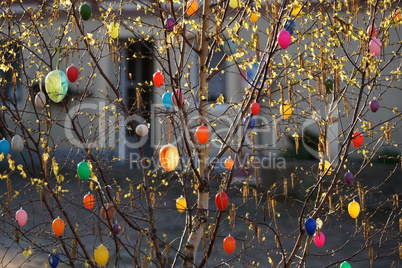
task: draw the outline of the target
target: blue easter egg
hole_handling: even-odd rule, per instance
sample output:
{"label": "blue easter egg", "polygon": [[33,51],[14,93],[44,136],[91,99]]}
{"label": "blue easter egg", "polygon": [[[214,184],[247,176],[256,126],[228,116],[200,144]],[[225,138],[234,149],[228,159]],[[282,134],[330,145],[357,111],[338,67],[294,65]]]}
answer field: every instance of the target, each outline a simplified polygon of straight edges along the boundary
{"label": "blue easter egg", "polygon": [[172,93],[168,92],[165,92],[162,96],[162,102],[166,109],[170,109],[172,106],[173,105],[172,100]]}
{"label": "blue easter egg", "polygon": [[[253,118],[252,117],[247,127],[247,129],[252,130],[255,126],[255,119]],[[245,120],[244,121],[244,125],[246,125],[249,120],[249,116],[246,116]]]}
{"label": "blue easter egg", "polygon": [[3,138],[4,139],[0,141],[0,154],[3,153],[4,153],[4,157],[5,157],[9,154],[10,148],[10,143],[6,140]]}
{"label": "blue easter egg", "polygon": [[310,217],[306,219],[304,223],[305,229],[309,236],[315,235],[314,234],[316,230],[316,226],[317,227],[315,219],[314,219]]}
{"label": "blue easter egg", "polygon": [[[249,83],[253,83],[254,80],[256,76],[258,71],[259,65],[258,63],[253,63],[251,68],[248,68],[247,71],[247,75],[248,81]],[[258,84],[261,84],[261,81],[259,81]]]}
{"label": "blue easter egg", "polygon": [[48,256],[48,261],[49,265],[53,268],[56,268],[58,265],[60,260],[60,256],[56,253],[50,253]]}
{"label": "blue easter egg", "polygon": [[224,41],[223,49],[224,53],[229,54],[227,55],[232,55],[236,52],[236,48],[233,42],[229,39]]}
{"label": "blue easter egg", "polygon": [[286,30],[292,35],[293,35],[295,26],[295,24],[294,20],[290,19],[286,22],[285,26],[285,30]]}

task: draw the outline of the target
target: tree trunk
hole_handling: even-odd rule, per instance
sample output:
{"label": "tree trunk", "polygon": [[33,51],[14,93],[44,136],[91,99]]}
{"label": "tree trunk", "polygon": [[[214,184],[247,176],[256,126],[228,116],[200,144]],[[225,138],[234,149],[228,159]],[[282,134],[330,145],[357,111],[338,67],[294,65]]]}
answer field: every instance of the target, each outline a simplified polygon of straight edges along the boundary
{"label": "tree trunk", "polygon": [[[196,253],[204,232],[205,227],[207,223],[208,215],[209,187],[208,167],[209,155],[209,143],[200,146],[197,148],[198,160],[198,165],[201,181],[198,182],[197,212],[192,219],[192,223],[189,237],[185,249],[185,254],[184,267],[195,267],[195,261]],[[211,0],[205,0],[204,3],[202,13],[202,29],[200,35],[199,65],[199,92],[198,96],[199,100],[199,112],[201,124],[208,126],[208,83],[207,79],[208,75],[207,64],[209,50],[208,49],[208,33],[210,26],[210,19],[207,17],[211,16]]]}

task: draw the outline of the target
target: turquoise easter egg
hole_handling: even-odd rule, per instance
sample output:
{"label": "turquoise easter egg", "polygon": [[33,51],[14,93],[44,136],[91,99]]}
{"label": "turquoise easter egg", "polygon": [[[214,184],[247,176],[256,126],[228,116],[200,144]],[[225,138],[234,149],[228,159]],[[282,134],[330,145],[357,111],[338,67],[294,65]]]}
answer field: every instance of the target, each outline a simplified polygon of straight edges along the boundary
{"label": "turquoise easter egg", "polygon": [[5,158],[9,153],[11,147],[9,142],[3,138],[4,139],[0,140],[0,154],[3,153],[4,153]]}

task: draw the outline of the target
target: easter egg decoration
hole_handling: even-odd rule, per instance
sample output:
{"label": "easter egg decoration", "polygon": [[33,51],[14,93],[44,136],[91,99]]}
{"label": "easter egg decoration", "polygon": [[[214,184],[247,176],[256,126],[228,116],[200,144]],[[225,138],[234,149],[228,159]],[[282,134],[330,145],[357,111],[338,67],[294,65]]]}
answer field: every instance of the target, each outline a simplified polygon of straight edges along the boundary
{"label": "easter egg decoration", "polygon": [[229,156],[225,161],[224,164],[226,169],[231,170],[233,168],[234,164],[234,163],[233,159]]}
{"label": "easter egg decoration", "polygon": [[359,146],[363,145],[364,141],[364,137],[361,132],[355,132],[352,136],[352,141],[351,141],[353,146],[356,148],[361,147]]}
{"label": "easter egg decoration", "polygon": [[332,93],[334,89],[334,80],[330,78],[329,78],[325,80],[325,84],[326,92],[328,93]]}
{"label": "easter egg decoration", "polygon": [[280,113],[285,120],[289,119],[291,116],[293,112],[293,108],[289,101],[284,101],[283,104],[281,104],[279,108],[280,112]]}
{"label": "easter egg decoration", "polygon": [[232,54],[236,53],[236,49],[237,50],[235,45],[234,44],[232,40],[229,39],[225,40],[222,48],[223,52],[230,56],[230,55],[234,55]]}
{"label": "easter egg decoration", "polygon": [[251,117],[247,116],[246,115],[246,119],[245,117],[243,124],[244,122],[244,125],[246,125],[248,130],[250,130],[254,129],[256,122],[255,124],[255,120],[254,118],[248,119]]}
{"label": "easter egg decoration", "polygon": [[199,5],[197,1],[195,0],[189,0],[187,3],[187,11],[186,11],[188,16],[192,16],[198,11],[199,7]]}
{"label": "easter egg decoration", "polygon": [[295,19],[291,19],[287,20],[287,21],[284,27],[286,31],[288,31],[292,36],[294,33],[294,31],[296,26],[294,20]]}
{"label": "easter egg decoration", "polygon": [[250,15],[250,20],[252,23],[256,23],[258,20],[260,16],[260,13],[258,11],[254,10],[253,10]]}
{"label": "easter egg decoration", "polygon": [[230,0],[229,2],[229,6],[234,9],[238,8],[240,4],[240,0]]}
{"label": "easter egg decoration", "polygon": [[349,262],[345,261],[340,264],[340,268],[352,268],[352,267]]}
{"label": "easter egg decoration", "polygon": [[175,22],[174,18],[171,17],[167,18],[164,22],[164,26],[167,32],[172,32],[174,29],[176,25],[175,26]]}
{"label": "easter egg decoration", "polygon": [[369,42],[369,48],[371,53],[375,55],[373,56],[379,56],[381,52],[382,42],[378,39],[375,38],[373,39]]}
{"label": "easter egg decoration", "polygon": [[67,93],[69,84],[67,76],[65,73],[59,70],[55,70],[48,73],[45,79],[45,88],[47,93],[49,97],[53,102],[58,103],[63,100],[65,96]]}
{"label": "easter egg decoration", "polygon": [[47,261],[48,259],[48,265],[49,263],[50,267],[55,268],[57,267],[60,261],[60,257],[59,254],[55,253],[50,253],[48,256]]}
{"label": "easter egg decoration", "polygon": [[325,236],[323,232],[319,232],[319,233],[317,232],[314,236],[314,243],[315,243],[317,247],[321,247],[325,244],[325,240],[326,240]]}
{"label": "easter egg decoration", "polygon": [[77,172],[78,176],[82,181],[86,181],[90,178],[91,174],[91,170],[89,165],[88,162],[84,161],[81,161],[77,166]]}
{"label": "easter egg decoration", "polygon": [[402,20],[402,13],[398,11],[394,11],[396,12],[393,12],[392,17],[392,21],[396,24],[400,23]]}
{"label": "easter egg decoration", "polygon": [[113,21],[108,27],[108,32],[110,36],[114,39],[117,39],[119,35],[120,31],[120,25],[117,21]]}
{"label": "easter egg decoration", "polygon": [[79,10],[80,15],[82,19],[82,20],[86,21],[91,17],[92,13],[92,8],[89,4],[85,3],[84,3],[80,5]]}
{"label": "easter egg decoration", "polygon": [[160,150],[159,155],[159,160],[163,168],[168,172],[174,170],[177,166],[179,162],[180,159],[177,147],[173,145],[169,144],[163,146]]}
{"label": "easter egg decoration", "polygon": [[60,236],[64,233],[65,227],[65,221],[58,217],[57,218],[53,220],[52,224],[52,228],[53,232],[56,236]]}
{"label": "easter egg decoration", "polygon": [[296,18],[301,16],[302,14],[302,8],[303,6],[299,3],[295,2],[292,7],[292,11],[291,12],[292,16],[296,17]]}
{"label": "easter egg decoration", "polygon": [[115,222],[112,227],[112,230],[114,235],[118,235],[121,231],[121,226],[116,222]]}
{"label": "easter egg decoration", "polygon": [[172,93],[172,103],[176,106],[178,106],[178,101],[181,104],[185,103],[184,102],[184,96],[183,92],[179,89],[176,89],[174,93],[173,95]]}
{"label": "easter egg decoration", "polygon": [[314,235],[314,234],[316,231],[317,226],[316,221],[316,220],[310,217],[306,219],[304,223],[305,229],[308,235],[310,236]]}
{"label": "easter egg decoration", "polygon": [[66,70],[66,74],[69,81],[73,83],[74,82],[78,79],[79,75],[79,71],[77,67],[73,64],[71,64]]}
{"label": "easter egg decoration", "polygon": [[227,207],[229,203],[229,200],[227,194],[224,192],[218,192],[215,196],[215,204],[217,208],[221,211],[224,211]]}
{"label": "easter egg decoration", "polygon": [[348,172],[350,171],[346,172],[344,176],[344,180],[347,184],[351,184],[352,183],[354,179],[354,175],[350,172]]}
{"label": "easter egg decoration", "polygon": [[319,218],[317,218],[316,221],[316,225],[317,229],[320,229],[321,230],[323,226],[323,221]]}
{"label": "easter egg decoration", "polygon": [[102,244],[95,249],[94,254],[94,258],[97,264],[102,267],[102,266],[106,266],[107,263],[109,258],[109,250]]}
{"label": "easter egg decoration", "polygon": [[210,134],[210,132],[207,126],[203,126],[203,125],[197,128],[195,133],[196,135],[196,137],[199,143],[202,145],[206,144],[208,142]]}
{"label": "easter egg decoration", "polygon": [[94,208],[95,204],[95,196],[90,193],[87,193],[83,198],[83,203],[86,209],[91,210]]}
{"label": "easter egg decoration", "polygon": [[172,93],[168,92],[165,92],[162,96],[162,102],[164,106],[166,109],[170,109],[173,105],[172,98]]}
{"label": "easter egg decoration", "polygon": [[36,94],[34,102],[36,107],[40,109],[44,108],[46,104],[46,95],[41,91]]}
{"label": "easter egg decoration", "polygon": [[250,110],[251,108],[251,113],[254,115],[258,115],[260,111],[260,107],[259,103],[255,102],[252,104],[251,103]]}
{"label": "easter egg decoration", "polygon": [[376,24],[372,25],[368,25],[370,26],[367,28],[367,35],[371,37],[369,38],[377,38],[379,36],[380,30],[376,25]]}
{"label": "easter egg decoration", "polygon": [[185,198],[182,196],[180,196],[180,197],[176,199],[176,206],[177,210],[181,213],[185,211],[187,207],[187,203]]}
{"label": "easter egg decoration", "polygon": [[23,209],[21,208],[16,212],[15,217],[15,218],[19,226],[23,227],[27,222],[28,218],[27,212]]}
{"label": "easter egg decoration", "polygon": [[324,175],[325,172],[325,175],[331,175],[333,170],[333,169],[329,161],[325,160],[321,160],[319,164],[319,170],[322,176],[323,175]]}
{"label": "easter egg decoration", "polygon": [[9,153],[11,147],[9,142],[6,139],[2,138],[4,139],[0,140],[0,154],[4,154],[4,158],[6,158]]}
{"label": "easter egg decoration", "polygon": [[288,48],[291,42],[291,35],[288,31],[284,30],[283,30],[279,32],[277,38],[278,43],[281,48],[284,49]]}
{"label": "easter egg decoration", "polygon": [[233,253],[236,247],[236,240],[230,235],[226,237],[225,238],[223,241],[223,247],[226,253],[229,254]]}
{"label": "easter egg decoration", "polygon": [[153,84],[154,82],[155,86],[160,87],[164,84],[164,76],[162,72],[158,71],[153,74]]}
{"label": "easter egg decoration", "polygon": [[374,99],[370,101],[369,106],[371,111],[375,113],[376,112],[378,111],[379,107],[379,102],[375,99]]}
{"label": "easter egg decoration", "polygon": [[353,218],[357,218],[360,212],[360,204],[358,202],[354,201],[353,201],[349,203],[348,207],[348,211],[349,215]]}
{"label": "easter egg decoration", "polygon": [[110,203],[106,203],[104,204],[103,204],[100,210],[100,214],[103,219],[106,220],[111,220],[113,219],[115,214],[115,210],[114,206],[109,204]]}
{"label": "easter egg decoration", "polygon": [[145,136],[148,135],[149,131],[148,127],[145,124],[141,124],[137,126],[135,130],[135,131],[137,135],[143,137],[141,136]]}
{"label": "easter egg decoration", "polygon": [[24,147],[24,142],[21,136],[19,135],[14,135],[11,141],[11,146],[12,150],[16,153],[19,153],[23,151]]}

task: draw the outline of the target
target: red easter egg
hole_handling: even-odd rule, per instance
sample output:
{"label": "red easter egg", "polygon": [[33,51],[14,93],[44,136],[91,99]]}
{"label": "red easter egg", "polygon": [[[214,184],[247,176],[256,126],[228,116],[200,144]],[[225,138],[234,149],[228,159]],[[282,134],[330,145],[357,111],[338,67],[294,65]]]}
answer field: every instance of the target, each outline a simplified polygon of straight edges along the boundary
{"label": "red easter egg", "polygon": [[85,195],[83,199],[83,203],[86,209],[91,210],[94,208],[95,203],[95,199],[94,195],[93,195],[89,193]]}
{"label": "red easter egg", "polygon": [[258,114],[260,111],[260,105],[256,102],[254,103],[250,106],[251,112],[253,115],[258,115]]}
{"label": "red easter egg", "polygon": [[215,204],[217,208],[221,211],[224,211],[227,207],[229,202],[227,194],[224,192],[220,192],[215,195]]}
{"label": "red easter egg", "polygon": [[77,67],[73,64],[71,64],[66,70],[66,74],[68,79],[70,82],[74,82],[78,79],[79,73],[79,71]]}
{"label": "red easter egg", "polygon": [[65,227],[65,223],[62,219],[58,217],[59,218],[54,219],[52,223],[52,228],[53,232],[56,236],[60,236],[64,233]]}
{"label": "red easter egg", "polygon": [[352,145],[356,148],[360,147],[363,143],[364,141],[364,136],[359,132],[355,132],[352,137]]}
{"label": "red easter egg", "polygon": [[177,99],[182,105],[184,102],[184,96],[183,92],[179,89],[176,89],[174,93],[173,95],[172,93],[172,103],[176,106],[178,106]]}
{"label": "red easter egg", "polygon": [[226,253],[229,254],[233,253],[236,247],[236,240],[230,235],[223,240],[223,247]]}
{"label": "red easter egg", "polygon": [[380,32],[380,30],[374,23],[374,27],[373,25],[369,25],[369,27],[367,29],[367,34],[372,38],[377,38]]}
{"label": "red easter egg", "polygon": [[153,81],[155,85],[155,86],[160,87],[161,87],[164,82],[164,76],[162,72],[158,71],[159,72],[155,72],[153,76]]}
{"label": "red easter egg", "polygon": [[208,142],[210,134],[208,127],[201,125],[203,126],[199,126],[196,130],[196,135],[198,142],[202,145],[206,144]]}

